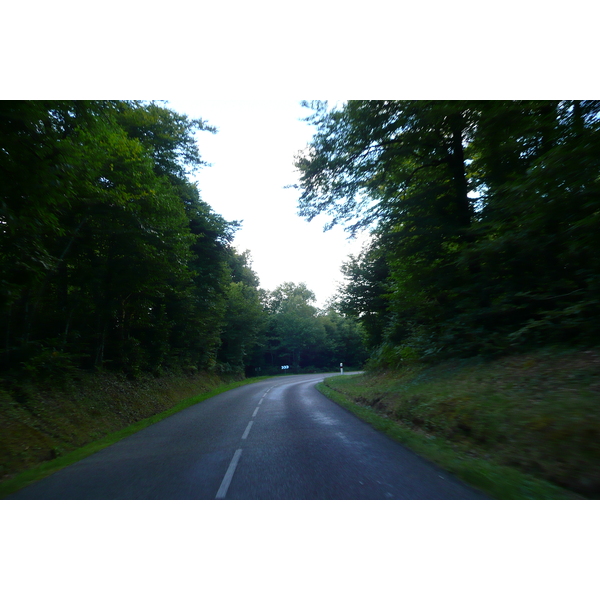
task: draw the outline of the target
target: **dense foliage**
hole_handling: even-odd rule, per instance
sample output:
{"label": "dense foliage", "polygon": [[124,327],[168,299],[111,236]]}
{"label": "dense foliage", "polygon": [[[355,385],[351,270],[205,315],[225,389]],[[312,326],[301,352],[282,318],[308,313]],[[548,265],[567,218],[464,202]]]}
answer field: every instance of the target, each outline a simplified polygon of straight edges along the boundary
{"label": "dense foliage", "polygon": [[129,374],[209,371],[241,373],[268,367],[280,369],[282,359],[297,367],[308,366],[323,367],[357,331],[356,325],[334,313],[320,316],[306,304],[293,304],[282,292],[276,309],[252,270],[249,253],[238,254],[232,245],[238,223],[226,221],[203,201],[190,175],[203,165],[194,136],[199,131],[216,131],[201,119],[191,119],[156,103],[113,101],[0,101],[0,379],[9,382],[15,378],[60,378],[74,369],[108,369]]}
{"label": "dense foliage", "polygon": [[354,317],[344,317],[332,306],[324,310],[317,309],[314,304],[316,299],[314,293],[308,289],[304,283],[298,284],[286,282],[271,292],[265,294],[265,304],[268,317],[266,335],[266,350],[261,348],[261,355],[255,362],[263,371],[274,372],[281,365],[289,366],[292,372],[303,370],[338,370],[340,362],[350,368],[361,367],[368,356],[362,329]]}
{"label": "dense foliage", "polygon": [[571,344],[596,344],[600,336],[600,125],[600,101],[351,101],[331,111],[324,102],[309,103],[317,131],[308,149],[296,159],[300,174],[300,214],[309,219],[326,212],[331,218],[330,226],[341,222],[351,233],[367,227],[371,230],[371,244],[344,266],[346,283],[341,290],[341,306],[345,313],[360,318],[378,364],[394,364],[413,357],[487,354],[550,343]]}
{"label": "dense foliage", "polygon": [[197,189],[188,181],[187,172],[202,165],[192,134],[207,127],[203,122],[190,120],[158,105],[123,102],[1,102],[0,107],[1,180],[0,255],[3,356],[3,369],[24,365],[34,371],[60,370],[67,365],[98,367],[106,365],[134,374],[141,369],[155,371],[170,367],[203,368],[214,362],[219,339],[210,323],[224,311],[222,288],[226,285],[226,248],[234,229],[200,200]]}

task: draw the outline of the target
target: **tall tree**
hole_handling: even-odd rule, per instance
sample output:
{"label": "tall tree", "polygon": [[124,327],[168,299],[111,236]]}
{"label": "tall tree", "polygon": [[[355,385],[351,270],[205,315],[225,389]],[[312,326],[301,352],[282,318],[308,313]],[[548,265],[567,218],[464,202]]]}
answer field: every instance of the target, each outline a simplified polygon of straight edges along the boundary
{"label": "tall tree", "polygon": [[316,318],[318,309],[314,305],[316,298],[313,292],[303,283],[297,284],[287,282],[277,287],[270,295],[269,304],[269,310],[271,314],[272,332],[279,344],[277,351],[279,357],[294,367],[306,366],[304,359],[310,349],[323,343],[325,334],[323,327]]}
{"label": "tall tree", "polygon": [[[363,322],[373,313],[386,342],[415,345],[424,353],[498,351],[524,339],[584,339],[583,321],[596,313],[593,291],[597,283],[597,266],[580,243],[594,224],[598,205],[595,173],[600,155],[598,147],[598,103],[574,101],[457,102],[453,101],[352,101],[329,112],[325,103],[313,103],[314,115],[309,119],[318,128],[312,142],[296,162],[301,174],[299,212],[308,219],[325,212],[331,217],[330,226],[343,223],[351,233],[370,225],[375,240],[372,251],[345,266],[348,281],[343,294],[346,307],[359,307],[367,289],[379,288],[359,314]],[[377,255],[389,271],[383,278],[367,273],[369,262]],[[589,237],[585,241],[593,248],[595,242]]]}
{"label": "tall tree", "polygon": [[258,362],[257,355],[264,346],[267,323],[267,314],[262,304],[259,289],[259,279],[253,270],[249,250],[239,254],[231,249],[229,264],[231,271],[231,281],[228,286],[226,298],[227,302],[223,329],[221,335],[221,345],[218,356],[221,368],[242,374],[248,366]]}
{"label": "tall tree", "polygon": [[187,177],[203,164],[193,135],[198,130],[212,130],[202,120],[191,120],[155,103],[116,102],[4,102],[0,104],[0,275],[0,323],[3,333],[3,364],[6,369],[42,355],[51,357],[69,354],[79,365],[118,368],[134,375],[144,369],[159,372],[165,368],[210,368],[215,366],[231,277],[228,265],[230,246],[237,224],[227,222],[202,202],[196,186]]}

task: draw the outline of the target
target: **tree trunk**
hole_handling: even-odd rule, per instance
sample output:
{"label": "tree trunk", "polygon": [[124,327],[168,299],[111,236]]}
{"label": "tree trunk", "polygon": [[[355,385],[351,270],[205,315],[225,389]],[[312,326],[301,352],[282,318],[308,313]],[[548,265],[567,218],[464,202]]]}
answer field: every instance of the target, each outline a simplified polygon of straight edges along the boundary
{"label": "tree trunk", "polygon": [[448,155],[448,164],[451,171],[456,192],[457,223],[460,228],[468,229],[471,223],[472,215],[472,210],[470,200],[468,196],[468,181],[466,176],[465,161],[463,145],[464,119],[463,114],[459,114],[451,116],[451,151]]}
{"label": "tree trunk", "polygon": [[103,362],[104,358],[105,342],[106,338],[107,324],[105,320],[101,325],[98,342],[96,349],[94,361],[94,368],[98,369],[102,367]]}

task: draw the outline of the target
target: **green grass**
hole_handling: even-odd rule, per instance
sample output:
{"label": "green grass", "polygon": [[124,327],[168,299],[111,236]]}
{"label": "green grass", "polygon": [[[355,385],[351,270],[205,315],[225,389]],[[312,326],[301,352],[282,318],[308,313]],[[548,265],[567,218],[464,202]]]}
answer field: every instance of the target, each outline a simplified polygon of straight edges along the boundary
{"label": "green grass", "polygon": [[28,485],[107,447],[178,412],[214,396],[238,387],[271,378],[266,376],[252,378],[222,385],[204,393],[190,397],[159,413],[138,421],[118,431],[109,434],[55,459],[47,461],[32,468],[25,470],[8,480],[0,482],[0,498],[4,498]]}
{"label": "green grass", "polygon": [[[496,361],[468,360],[450,361],[431,366],[412,363],[399,371],[330,377],[318,386],[322,392],[376,428],[496,499],[600,498],[600,351],[559,351],[550,349],[529,354],[505,357]],[[68,389],[43,390],[38,386],[20,390],[21,396],[0,396],[0,466],[4,478],[0,485],[1,498],[174,413],[224,391],[269,377],[260,377],[224,385],[217,377],[147,379],[133,382],[107,374],[94,377]]]}
{"label": "green grass", "polygon": [[400,371],[328,378],[318,386],[323,393],[377,429],[496,499],[568,499],[594,497],[597,481],[598,462],[597,439],[594,434],[599,423],[597,389],[597,353],[539,353],[534,356],[512,357],[489,363],[481,361],[455,361],[430,367],[414,364]]}

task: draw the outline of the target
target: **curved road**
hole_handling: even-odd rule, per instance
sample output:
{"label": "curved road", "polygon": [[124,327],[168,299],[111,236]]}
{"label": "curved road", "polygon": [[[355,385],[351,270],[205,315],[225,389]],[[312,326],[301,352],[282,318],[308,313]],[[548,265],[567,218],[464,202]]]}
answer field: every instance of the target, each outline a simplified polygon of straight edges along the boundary
{"label": "curved road", "polygon": [[375,430],[318,392],[314,386],[328,374],[273,378],[231,390],[184,410],[13,494],[10,499],[482,499],[487,498]]}

